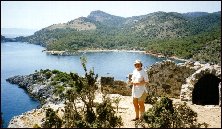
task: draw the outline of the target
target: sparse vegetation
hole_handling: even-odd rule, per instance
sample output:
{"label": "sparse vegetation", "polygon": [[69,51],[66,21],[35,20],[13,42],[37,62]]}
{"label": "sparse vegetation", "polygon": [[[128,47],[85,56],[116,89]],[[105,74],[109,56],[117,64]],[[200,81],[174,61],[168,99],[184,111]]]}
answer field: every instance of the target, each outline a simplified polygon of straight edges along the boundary
{"label": "sparse vegetation", "polygon": [[44,129],[45,128],[61,128],[62,124],[62,120],[58,117],[56,113],[52,108],[48,108],[47,110],[46,108],[46,115],[45,120],[42,125]]}
{"label": "sparse vegetation", "polygon": [[[75,83],[74,87],[72,89],[68,90],[67,89],[66,98],[66,103],[64,117],[64,124],[66,128],[75,127],[82,128],[87,127],[100,128],[104,128],[117,127],[122,125],[121,117],[116,116],[115,113],[114,109],[111,105],[111,101],[108,97],[107,99],[104,95],[103,101],[102,103],[96,104],[96,108],[95,105],[94,101],[95,97],[95,91],[96,91],[98,87],[95,83],[98,76],[99,75],[95,75],[93,70],[87,71],[86,64],[87,59],[85,57],[81,57],[82,66],[83,66],[85,73],[85,77],[80,77],[76,74],[71,74],[72,79]],[[80,107],[76,106],[78,102],[83,102],[83,105]]]}
{"label": "sparse vegetation", "polygon": [[[53,87],[53,93],[58,97],[60,97],[59,100],[65,100],[65,106],[63,111],[64,115],[61,119],[57,113],[50,108],[46,109],[46,116],[43,120],[41,127],[53,128],[59,128],[63,127],[70,128],[108,128],[121,127],[123,124],[122,118],[117,115],[119,108],[120,97],[115,98],[112,100],[105,95],[108,93],[123,94],[119,91],[126,91],[130,96],[131,89],[126,87],[126,83],[121,81],[112,81],[109,86],[102,87],[110,89],[110,91],[105,89],[103,98],[101,103],[95,101],[95,94],[98,89],[96,81],[97,81],[98,75],[94,74],[94,70],[92,69],[88,71],[86,67],[87,60],[86,57],[81,57],[82,66],[85,72],[85,76],[83,77],[75,73],[67,73],[56,70],[49,70],[49,69],[37,71],[37,69],[33,75],[33,78],[37,80],[40,79],[45,83]],[[208,124],[204,123],[197,123],[197,113],[192,110],[185,104],[173,104],[171,99],[167,97],[162,97],[167,93],[175,93],[169,91],[169,86],[158,87],[162,89],[159,93],[159,89],[154,86],[149,88],[149,94],[145,102],[153,105],[153,107],[149,109],[145,112],[144,118],[145,124],[143,125],[149,128],[191,128],[208,127]],[[36,128],[40,127],[40,126],[36,124],[32,126]],[[50,77],[48,79],[46,75],[50,73]],[[115,107],[111,105],[115,103]],[[158,97],[160,99],[158,102]]]}
{"label": "sparse vegetation", "polygon": [[209,126],[205,123],[198,123],[197,120],[197,113],[187,106],[186,103],[182,104],[177,104],[173,105],[172,100],[166,97],[163,97],[153,105],[153,107],[147,110],[144,115],[144,120],[147,125],[148,128],[198,128],[203,127],[207,128]]}
{"label": "sparse vegetation", "polygon": [[[113,101],[109,98],[107,98],[104,94],[102,103],[94,103],[95,97],[95,93],[98,88],[96,84],[96,81],[99,75],[95,75],[93,70],[87,71],[86,64],[87,60],[86,57],[81,57],[82,66],[85,72],[85,77],[81,77],[74,73],[67,74],[62,72],[53,70],[52,73],[56,73],[53,79],[52,78],[55,87],[54,91],[53,91],[55,95],[58,95],[64,99],[65,99],[65,110],[63,118],[59,118],[54,110],[50,108],[46,110],[46,117],[43,124],[43,127],[51,128],[55,127],[56,128],[64,127],[69,128],[110,128],[119,127],[123,124],[122,122],[122,118],[116,115],[116,111],[112,105]],[[69,87],[65,93],[65,86]],[[80,102],[84,104],[82,106],[78,106]],[[58,85],[58,83],[63,83],[63,85]],[[116,101],[118,107],[119,98],[117,103],[117,99]],[[45,74],[50,71],[46,71]],[[42,72],[45,70],[41,70]]]}

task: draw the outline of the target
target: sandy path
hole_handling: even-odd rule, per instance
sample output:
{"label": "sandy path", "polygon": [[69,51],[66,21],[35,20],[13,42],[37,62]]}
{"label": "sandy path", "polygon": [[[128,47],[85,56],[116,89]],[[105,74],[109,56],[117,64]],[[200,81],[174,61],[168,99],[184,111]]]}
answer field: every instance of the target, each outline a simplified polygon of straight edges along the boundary
{"label": "sandy path", "polygon": [[209,124],[209,127],[207,128],[221,128],[221,107],[217,106],[210,105],[206,106],[194,105],[189,105],[193,110],[193,111],[197,112],[198,116],[197,120],[199,120],[197,121],[201,123],[205,122]]}
{"label": "sandy path", "polygon": [[[195,105],[188,103],[187,103],[192,109],[193,111],[197,112],[198,116],[197,119],[199,123],[201,123],[205,122],[209,124],[208,128],[221,128],[221,107],[217,106],[209,105],[207,106]],[[142,128],[141,124],[138,125],[138,124],[133,121],[130,121],[135,117],[135,113],[132,101],[132,98],[129,96],[123,96],[116,94],[109,94],[108,96],[111,98],[120,98],[118,113],[116,113],[122,117],[123,125],[121,128]],[[42,123],[41,121],[43,117],[44,119],[45,114],[43,110],[44,109],[34,109],[34,110],[27,112],[22,115],[16,117],[11,123],[15,123],[10,125],[9,128],[31,128],[36,124],[40,125]],[[101,93],[96,95],[96,100],[101,102],[102,101],[102,97]],[[55,111],[59,107],[64,107],[63,103],[62,105],[50,106],[51,107],[55,108]],[[145,111],[153,106],[149,104],[145,104]],[[175,102],[182,102],[178,99],[172,99],[174,103]],[[114,102],[112,106],[115,106]],[[59,114],[60,117],[63,114]]]}
{"label": "sandy path", "polygon": [[[209,128],[221,128],[221,107],[212,105],[200,106],[202,105],[194,105],[190,103],[187,103],[187,104],[193,111],[197,112],[198,115],[197,119],[199,123],[201,123],[205,122],[210,125],[207,127]],[[122,115],[121,116],[124,123],[125,124],[121,127],[124,128],[138,128],[142,127],[141,125],[137,126],[136,127],[136,123],[133,121],[131,121],[135,116],[134,108],[132,102],[132,98],[129,96],[121,96],[121,100],[119,104],[120,109],[119,107],[118,115]],[[153,106],[149,104],[145,104],[145,110],[152,107]],[[178,99],[173,99],[173,102],[180,102],[180,100]]]}

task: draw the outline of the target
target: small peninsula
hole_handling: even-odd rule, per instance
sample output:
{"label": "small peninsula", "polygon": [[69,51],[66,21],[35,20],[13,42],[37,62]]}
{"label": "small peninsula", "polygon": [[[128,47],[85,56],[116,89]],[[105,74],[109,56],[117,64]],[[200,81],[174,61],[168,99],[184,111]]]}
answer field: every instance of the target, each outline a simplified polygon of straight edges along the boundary
{"label": "small peninsula", "polygon": [[[201,64],[198,62],[188,62],[177,64],[169,60],[159,62],[153,65],[146,70],[149,76],[149,87],[150,91],[158,85],[159,87],[156,93],[160,96],[167,96],[172,98],[174,104],[186,102],[189,107],[194,110],[198,112],[198,122],[204,122],[208,124],[208,127],[220,127],[219,122],[220,119],[215,119],[215,117],[222,117],[219,115],[213,115],[205,116],[209,119],[205,119],[201,114],[211,112],[218,113],[221,109],[221,101],[219,92],[215,91],[208,91],[208,94],[218,94],[213,99],[211,103],[216,106],[212,107],[207,106],[208,101],[203,102],[202,98],[198,98],[196,104],[191,104],[194,102],[191,95],[195,96],[195,94],[192,90],[197,82],[202,80],[206,76],[211,75],[215,80],[215,87],[218,87],[221,74],[221,67],[217,65],[205,64]],[[35,73],[28,75],[22,76],[18,75],[7,79],[7,81],[13,84],[16,84],[20,87],[25,89],[31,96],[40,100],[41,104],[40,109],[34,109],[21,115],[13,117],[8,127],[12,127],[17,128],[24,127],[31,128],[37,125],[41,127],[45,125],[44,124],[46,109],[51,108],[56,111],[59,118],[63,118],[65,111],[64,109],[66,104],[65,97],[68,90],[73,88],[78,91],[76,85],[80,85],[82,83],[78,81],[80,78],[84,79],[84,77],[81,77],[74,73],[67,73],[56,70],[51,70],[47,69],[45,70],[35,71]],[[133,112],[133,107],[131,110],[131,98],[130,100],[131,90],[125,81],[114,80],[114,77],[101,77],[95,80],[95,85],[97,90],[95,90],[95,98],[94,102],[99,104],[103,102],[103,96],[107,93],[107,97],[111,99],[113,103],[112,104],[116,111],[118,116],[122,117],[123,122],[120,127],[132,127],[136,126],[131,122],[128,122],[130,118],[128,111]],[[152,99],[150,100],[146,100],[146,109],[152,108]],[[76,104],[77,107],[82,107],[83,103],[79,100]],[[205,109],[205,112],[196,109],[198,108]],[[76,81],[69,81],[73,78],[76,78]],[[213,119],[216,120],[217,125],[213,123]],[[91,73],[91,76],[97,77],[98,76]],[[205,107],[209,107],[207,112]],[[90,71],[89,74],[85,74],[88,76],[90,75]],[[137,125],[138,127],[143,126],[141,125]],[[71,91],[74,93],[77,91]],[[151,91],[149,94],[153,94]],[[116,104],[113,102],[118,102]],[[200,105],[198,104],[203,103]]]}

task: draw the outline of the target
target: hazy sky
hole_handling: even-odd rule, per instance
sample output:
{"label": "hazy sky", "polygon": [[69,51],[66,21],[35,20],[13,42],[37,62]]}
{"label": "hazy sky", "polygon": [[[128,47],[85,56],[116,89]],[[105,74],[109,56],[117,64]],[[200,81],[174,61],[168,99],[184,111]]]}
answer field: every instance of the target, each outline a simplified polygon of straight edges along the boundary
{"label": "hazy sky", "polygon": [[170,12],[175,12],[182,13],[198,11],[199,12],[207,12],[211,13],[214,12],[221,11],[221,1],[126,1],[67,1],[58,1],[60,2],[54,1],[1,1],[1,28],[18,28],[41,29],[48,26],[53,24],[64,23],[82,16],[87,17],[91,11],[100,10],[110,14],[118,16],[127,17],[143,15],[159,11]]}

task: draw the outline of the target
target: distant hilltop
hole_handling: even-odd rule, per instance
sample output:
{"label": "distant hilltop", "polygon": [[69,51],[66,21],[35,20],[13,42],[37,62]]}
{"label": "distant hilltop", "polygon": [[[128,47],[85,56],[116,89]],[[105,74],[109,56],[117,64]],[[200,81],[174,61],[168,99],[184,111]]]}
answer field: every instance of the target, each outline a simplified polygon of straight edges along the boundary
{"label": "distant hilltop", "polygon": [[[160,18],[161,19],[165,17],[167,18],[166,16],[176,19],[181,18],[180,20],[183,20],[182,17],[187,18],[193,18],[205,16],[212,14],[220,15],[221,11],[216,12],[212,13],[202,12],[192,12],[184,13],[170,12],[168,13],[161,11],[156,12],[145,15],[135,16],[125,18],[123,17],[112,15],[100,10],[95,10],[97,11],[93,11],[86,17],[80,17],[76,19],[70,21],[66,23],[64,23],[54,24],[50,26],[45,28],[45,29],[49,29],[66,28],[74,28],[78,30],[87,30],[95,29],[96,24],[95,21],[98,22],[99,22],[107,26],[111,26],[116,27],[114,26],[121,27],[122,27],[133,24],[136,22],[140,23],[143,19],[145,21],[146,19],[155,22]],[[85,27],[86,26],[94,26],[91,28],[89,27],[89,29],[84,29]],[[160,17],[158,18],[154,19],[156,18],[154,17]],[[81,27],[82,25],[82,29]]]}
{"label": "distant hilltop", "polygon": [[91,12],[87,17],[80,17],[65,23],[54,24],[35,32],[33,35],[24,37],[17,37],[16,41],[28,42],[46,47],[47,51],[64,51],[93,50],[113,49],[122,50],[148,51],[154,53],[160,53],[165,56],[168,57],[174,56],[185,59],[192,59],[204,63],[208,62],[215,63],[220,63],[221,55],[220,56],[221,47],[220,49],[221,39],[221,11],[212,13],[202,12],[190,12],[186,13],[168,12],[164,12],[160,11],[144,15],[128,17],[126,18],[109,14],[99,10]]}

